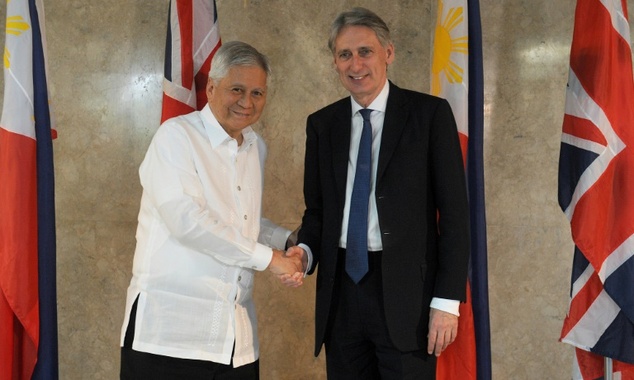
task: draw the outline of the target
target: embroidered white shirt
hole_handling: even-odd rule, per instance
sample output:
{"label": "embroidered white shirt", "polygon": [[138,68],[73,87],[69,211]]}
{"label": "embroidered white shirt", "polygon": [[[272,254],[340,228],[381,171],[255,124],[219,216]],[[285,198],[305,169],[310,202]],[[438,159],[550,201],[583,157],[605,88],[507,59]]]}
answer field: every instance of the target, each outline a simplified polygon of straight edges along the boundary
{"label": "embroidered white shirt", "polygon": [[261,217],[261,201],[266,144],[250,127],[243,130],[244,141],[240,146],[221,127],[208,106],[202,110],[166,121],[158,130],[152,141],[139,171],[143,189],[136,236],[137,240],[133,266],[133,275],[127,294],[126,311],[121,340],[122,345],[133,302],[138,298],[133,349],[161,355],[229,364],[235,340],[234,367],[254,362],[259,355],[255,309],[252,298],[254,270],[265,270],[272,259],[272,246],[282,250],[290,232]]}

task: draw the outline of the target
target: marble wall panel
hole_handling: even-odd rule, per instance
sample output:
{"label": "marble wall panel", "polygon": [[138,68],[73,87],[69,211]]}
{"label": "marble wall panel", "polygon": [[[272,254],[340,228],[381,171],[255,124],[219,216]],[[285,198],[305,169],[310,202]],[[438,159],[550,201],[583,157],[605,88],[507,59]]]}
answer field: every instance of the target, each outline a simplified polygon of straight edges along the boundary
{"label": "marble wall panel", "polygon": [[[117,379],[119,360],[118,342],[135,241],[136,218],[141,191],[136,170],[159,123],[167,0],[94,2],[78,0],[45,1],[50,88],[59,137],[54,143],[57,187],[58,289],[60,379]],[[572,348],[557,342],[567,306],[572,249],[567,222],[557,205],[557,165],[575,0],[481,0],[485,83],[485,160],[493,378],[498,379],[570,378]],[[345,95],[338,82],[326,44],[328,26],[336,14],[355,5],[366,6],[381,15],[392,28],[397,58],[388,75],[398,85],[421,91],[429,90],[430,50],[434,2],[430,0],[383,1],[379,0],[217,0],[221,35],[224,41],[239,39],[252,44],[270,57],[274,74],[265,112],[257,128],[270,146],[266,172],[264,213],[287,228],[297,227],[303,210],[302,185],[305,118],[309,113]],[[262,379],[324,379],[324,356],[312,357],[314,276],[307,279],[302,289],[285,289],[267,272],[257,274],[255,296],[258,309],[261,346]],[[627,1],[631,13],[634,9],[634,0]],[[6,7],[1,7],[0,16],[4,20]]]}

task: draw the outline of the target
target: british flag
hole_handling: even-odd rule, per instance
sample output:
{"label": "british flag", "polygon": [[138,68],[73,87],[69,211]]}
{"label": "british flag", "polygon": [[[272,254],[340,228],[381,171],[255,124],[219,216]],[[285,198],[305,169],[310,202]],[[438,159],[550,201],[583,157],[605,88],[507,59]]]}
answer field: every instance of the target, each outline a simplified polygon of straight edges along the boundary
{"label": "british flag", "polygon": [[215,0],[171,0],[169,10],[165,59],[165,68],[163,88],[163,101],[161,123],[169,118],[199,110],[203,108],[207,102],[205,91],[212,57],[221,44]]}
{"label": "british flag", "polygon": [[578,0],[576,9],[559,165],[559,204],[570,222],[575,249],[573,264],[570,307],[561,333],[561,341],[576,346],[575,378],[592,379],[602,378],[604,372],[602,356],[614,359],[614,370],[624,379],[634,379],[634,279],[634,85],[626,0]]}

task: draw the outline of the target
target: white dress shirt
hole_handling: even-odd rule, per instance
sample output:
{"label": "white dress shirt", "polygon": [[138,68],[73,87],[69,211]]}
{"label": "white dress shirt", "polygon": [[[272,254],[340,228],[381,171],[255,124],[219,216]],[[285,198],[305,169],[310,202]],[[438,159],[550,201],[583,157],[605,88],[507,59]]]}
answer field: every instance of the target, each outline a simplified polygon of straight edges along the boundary
{"label": "white dress shirt", "polygon": [[272,246],[282,250],[290,232],[261,217],[261,202],[266,145],[250,127],[243,130],[244,141],[241,146],[224,131],[207,105],[203,110],[169,120],[160,127],[153,139],[139,171],[143,189],[136,236],[137,240],[133,266],[133,275],[127,294],[126,311],[121,340],[122,345],[134,301],[138,297],[133,350],[168,356],[229,364],[235,341],[234,367],[250,363],[259,357],[255,309],[252,299],[254,270],[265,270],[272,259]]}

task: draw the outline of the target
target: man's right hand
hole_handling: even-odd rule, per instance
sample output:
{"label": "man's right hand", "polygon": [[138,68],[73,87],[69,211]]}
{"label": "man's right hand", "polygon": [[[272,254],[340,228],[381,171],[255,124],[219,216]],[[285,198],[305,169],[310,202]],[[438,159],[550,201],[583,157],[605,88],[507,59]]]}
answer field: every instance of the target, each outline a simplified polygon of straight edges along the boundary
{"label": "man's right hand", "polygon": [[285,256],[290,257],[298,257],[301,259],[302,271],[304,274],[307,270],[308,262],[308,255],[305,250],[300,247],[295,245],[296,246],[289,247],[285,253]]}
{"label": "man's right hand", "polygon": [[273,256],[271,262],[268,267],[269,270],[279,278],[284,285],[295,287],[302,285],[303,281],[302,281],[304,269],[304,266],[302,262],[302,256],[294,254],[290,255],[286,255],[284,251],[273,249]]}
{"label": "man's right hand", "polygon": [[278,277],[284,285],[291,287],[300,287],[303,283],[303,279],[307,270],[308,262],[308,256],[305,250],[298,246],[293,246],[288,248],[284,255],[287,257],[295,257],[300,259],[302,268],[301,272],[296,272],[292,274],[286,274]]}

